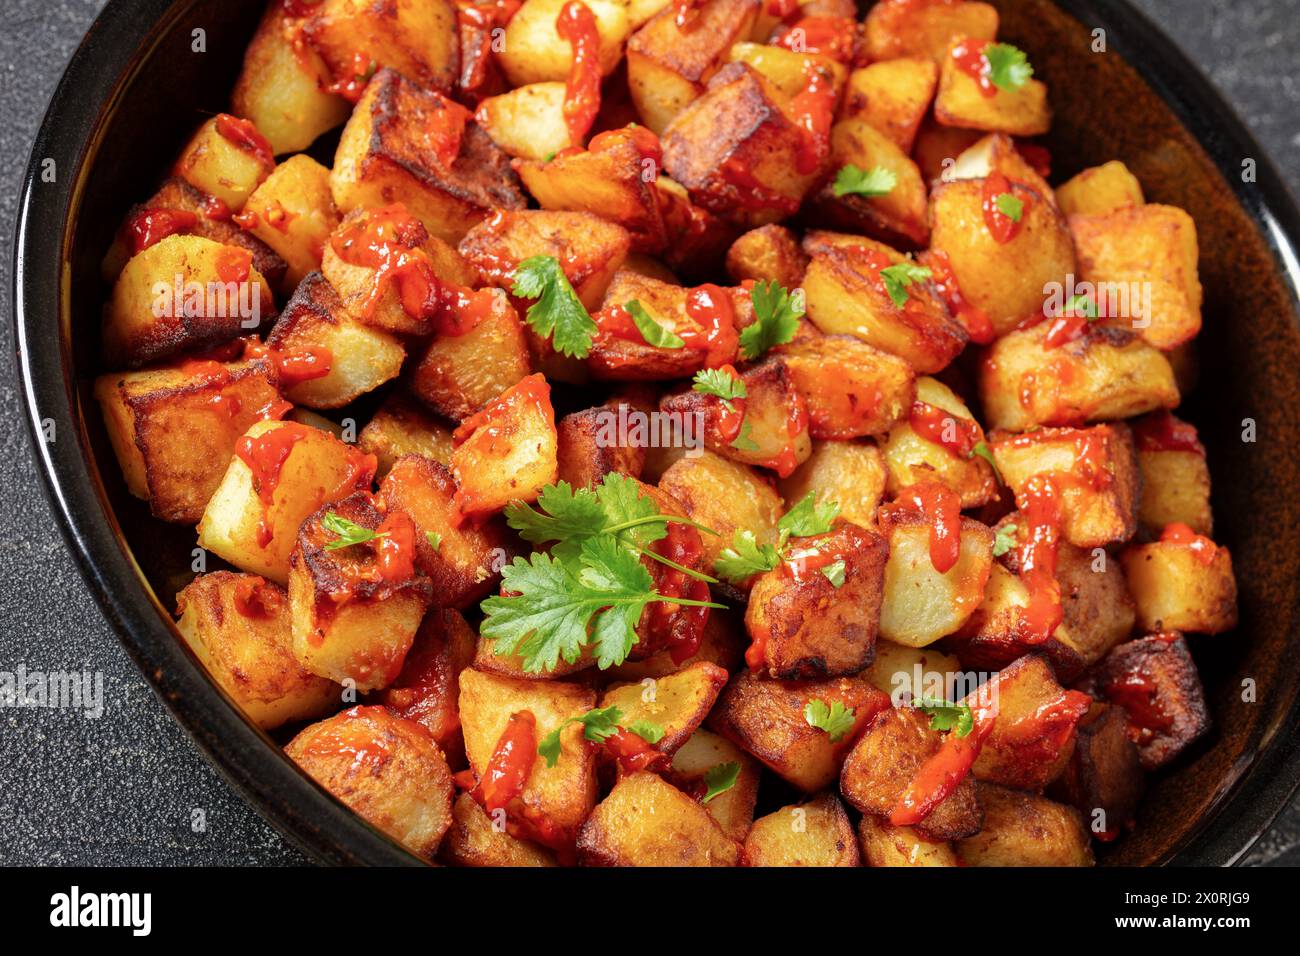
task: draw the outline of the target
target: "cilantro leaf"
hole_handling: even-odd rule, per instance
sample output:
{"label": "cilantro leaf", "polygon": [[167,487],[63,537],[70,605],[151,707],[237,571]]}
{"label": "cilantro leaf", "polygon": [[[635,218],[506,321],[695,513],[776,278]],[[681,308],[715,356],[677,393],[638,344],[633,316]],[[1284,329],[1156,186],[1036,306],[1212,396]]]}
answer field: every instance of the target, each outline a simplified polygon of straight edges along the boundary
{"label": "cilantro leaf", "polygon": [[986,460],[992,469],[995,478],[999,484],[1005,484],[993,454],[986,441],[982,440],[976,443],[972,449],[971,456],[978,456]]}
{"label": "cilantro leaf", "polygon": [[564,540],[572,536],[599,534],[605,524],[605,513],[595,493],[586,489],[575,490],[564,480],[557,484],[545,486],[537,498],[537,509],[523,502],[513,502],[505,508],[506,523],[528,541],[535,544]]}
{"label": "cilantro leaf", "polygon": [[539,255],[524,259],[515,270],[512,292],[517,297],[537,300],[529,306],[525,319],[539,336],[551,338],[554,348],[563,355],[578,358],[587,358],[598,327],[577,296],[557,259],[553,256]]}
{"label": "cilantro leaf", "polygon": [[605,530],[617,534],[619,538],[639,548],[644,548],[667,536],[667,516],[662,515],[654,501],[641,493],[639,483],[634,479],[616,472],[607,474],[595,492],[606,521]]}
{"label": "cilantro leaf", "polygon": [[648,743],[653,745],[659,742],[665,735],[665,730],[661,725],[645,720],[637,720],[627,724],[623,729],[640,737]]}
{"label": "cilantro leaf", "polygon": [[867,197],[881,197],[889,194],[897,184],[896,173],[880,165],[875,166],[868,171],[849,163],[839,170],[833,184],[833,192],[836,197],[848,195],[861,195]]}
{"label": "cilantro leaf", "polygon": [[983,51],[989,65],[989,80],[1002,91],[1012,92],[1019,90],[1033,75],[1033,67],[1029,64],[1025,52],[1010,44],[1002,43],[991,43]]}
{"label": "cilantro leaf", "polygon": [[837,589],[843,586],[846,576],[846,563],[842,558],[820,569],[822,573],[831,583]]}
{"label": "cilantro leaf", "polygon": [[1087,295],[1076,293],[1067,300],[1062,309],[1062,315],[1081,315],[1092,321],[1099,317],[1097,306],[1093,299]]}
{"label": "cilantro leaf", "polygon": [[735,439],[730,443],[731,447],[743,452],[757,452],[760,448],[751,436],[752,424],[748,419],[743,419],[739,433]]}
{"label": "cilantro leaf", "polygon": [[995,205],[998,211],[1013,222],[1020,222],[1023,214],[1024,202],[1011,193],[1000,193],[995,200]]}
{"label": "cilantro leaf", "polygon": [[913,702],[916,708],[931,717],[930,729],[944,731],[953,730],[959,738],[970,734],[974,727],[973,713],[968,706],[923,698],[918,702]]}
{"label": "cilantro leaf", "polygon": [[752,288],[750,294],[755,314],[755,321],[740,331],[739,339],[741,357],[750,361],[755,360],[770,348],[790,342],[798,330],[800,317],[805,311],[801,299],[797,302],[785,288],[773,280],[769,282],[758,282]]}
{"label": "cilantro leaf", "polygon": [[706,804],[716,797],[732,788],[735,784],[739,775],[741,765],[737,762],[728,762],[711,767],[704,775],[706,791],[700,802]]}
{"label": "cilantro leaf", "polygon": [[806,537],[828,533],[835,519],[840,513],[840,504],[835,501],[827,501],[820,504],[816,503],[814,492],[809,492],[806,496],[794,505],[778,522],[778,528],[791,537]]}
{"label": "cilantro leaf", "polygon": [[431,531],[426,531],[425,534],[426,540],[428,544],[435,552],[439,550],[442,538],[442,537],[439,533]]}
{"label": "cilantro leaf", "polygon": [[329,511],[321,521],[322,526],[325,530],[339,536],[325,545],[325,549],[332,551],[373,540],[384,535],[362,526],[345,518],[333,511]]}
{"label": "cilantro leaf", "polygon": [[838,742],[853,728],[855,720],[855,709],[845,707],[841,701],[832,701],[829,705],[820,699],[813,699],[806,704],[803,713],[805,721],[812,727],[826,731],[832,744]]}
{"label": "cilantro leaf", "polygon": [[1018,524],[1010,523],[997,528],[992,552],[995,557],[1001,557],[1018,545]]}
{"label": "cilantro leaf", "polygon": [[626,303],[624,307],[631,317],[646,343],[652,346],[670,349],[682,349],[685,344],[684,340],[661,324],[635,299]]}
{"label": "cilantro leaf", "polygon": [[753,532],[748,530],[741,530],[734,534],[731,546],[723,549],[715,560],[714,569],[720,577],[734,584],[740,585],[756,574],[768,572],[776,568],[780,559],[777,549],[771,544],[759,544]]}
{"label": "cilantro leaf", "polygon": [[896,308],[902,308],[908,300],[909,296],[907,289],[913,282],[931,279],[932,272],[928,267],[920,266],[909,260],[880,269],[880,275],[885,285],[886,290]]}
{"label": "cilantro leaf", "polygon": [[704,369],[695,374],[692,387],[694,391],[721,398],[731,408],[730,401],[734,399],[742,399],[747,397],[747,390],[743,379],[733,375],[722,369]]}
{"label": "cilantro leaf", "polygon": [[663,728],[648,721],[635,721],[625,727],[622,726],[623,714],[616,705],[593,709],[580,716],[568,718],[539,742],[537,753],[546,759],[548,767],[555,767],[561,753],[561,732],[575,722],[583,725],[583,739],[593,743],[602,743],[621,729],[637,734],[651,744],[656,743],[665,735]]}

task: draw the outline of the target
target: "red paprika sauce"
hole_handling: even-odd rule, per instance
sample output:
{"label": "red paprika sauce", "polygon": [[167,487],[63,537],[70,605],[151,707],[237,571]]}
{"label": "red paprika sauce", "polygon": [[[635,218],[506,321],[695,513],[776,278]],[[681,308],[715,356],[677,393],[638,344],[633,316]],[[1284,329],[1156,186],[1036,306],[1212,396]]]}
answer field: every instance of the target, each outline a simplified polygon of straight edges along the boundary
{"label": "red paprika sauce", "polygon": [[834,117],[836,94],[832,73],[815,62],[809,62],[804,67],[802,88],[792,99],[790,108],[791,118],[803,135],[796,157],[796,171],[802,175],[815,174],[830,152],[830,132]]}
{"label": "red paprika sauce", "polygon": [[[995,170],[985,178],[982,188],[982,209],[985,225],[995,240],[1002,245],[1011,241],[1019,234],[1022,225],[1029,214],[1032,204],[1036,201],[1031,191],[1022,184],[1011,181],[1005,174]],[[1022,207],[1019,219],[1013,219],[998,208],[997,201],[1002,195],[1009,195],[1021,202]]]}
{"label": "red paprika sauce", "polygon": [[242,151],[247,153],[263,165],[271,168],[275,165],[274,152],[269,142],[257,129],[251,121],[220,112],[215,118],[215,129],[218,134]]}
{"label": "red paprika sauce", "polygon": [[198,222],[198,215],[187,210],[164,208],[146,208],[132,215],[126,223],[123,232],[123,238],[132,255],[136,255],[171,235],[184,233],[193,228]]}
{"label": "red paprika sauce", "polygon": [[850,18],[831,16],[808,16],[794,22],[772,43],[795,52],[826,55],[838,62],[847,64],[853,61],[855,53],[857,30],[856,22]]}
{"label": "red paprika sauce", "polygon": [[950,54],[957,68],[976,82],[982,94],[990,98],[996,96],[998,90],[991,80],[991,66],[985,54],[986,49],[992,41],[970,38],[964,38],[952,46]]}
{"label": "red paprika sauce", "polygon": [[913,826],[920,823],[957,788],[970,771],[997,719],[996,702],[977,704],[971,707],[974,724],[972,731],[963,737],[952,731],[947,732],[938,750],[924,762],[891,811],[888,822],[895,826]]}
{"label": "red paprika sauce", "polygon": [[1160,541],[1188,547],[1201,564],[1208,566],[1214,563],[1218,550],[1216,544],[1208,537],[1198,534],[1187,524],[1180,522],[1175,522],[1166,525],[1161,534]]}
{"label": "red paprika sauce", "polygon": [[563,105],[563,114],[570,138],[575,145],[580,144],[586,137],[600,109],[601,97],[601,84],[600,39],[595,17],[590,8],[580,0],[568,0],[561,9],[556,22],[556,30],[561,39],[568,41],[571,49],[571,62]]}
{"label": "red paprika sauce", "polygon": [[1167,411],[1160,411],[1146,415],[1132,423],[1133,432],[1138,450],[1149,452],[1179,451],[1194,453],[1204,457],[1205,449],[1199,440],[1196,427],[1177,418]]}
{"label": "red paprika sauce", "polygon": [[949,256],[941,250],[931,250],[924,255],[924,263],[930,268],[936,291],[943,300],[951,313],[965,328],[971,341],[978,345],[990,344],[995,336],[995,331],[986,313],[972,304],[963,296],[953,272]]}
{"label": "red paprika sauce", "polygon": [[972,456],[976,445],[984,439],[983,431],[974,420],[957,416],[945,409],[916,400],[912,405],[909,415],[909,424],[913,431],[926,440],[942,446],[961,458],[966,459]]}
{"label": "red paprika sauce", "polygon": [[907,511],[921,514],[930,526],[929,552],[932,565],[938,573],[946,573],[956,565],[960,555],[961,531],[961,499],[954,491],[939,481],[921,481],[901,490],[894,501],[883,507],[892,512]]}

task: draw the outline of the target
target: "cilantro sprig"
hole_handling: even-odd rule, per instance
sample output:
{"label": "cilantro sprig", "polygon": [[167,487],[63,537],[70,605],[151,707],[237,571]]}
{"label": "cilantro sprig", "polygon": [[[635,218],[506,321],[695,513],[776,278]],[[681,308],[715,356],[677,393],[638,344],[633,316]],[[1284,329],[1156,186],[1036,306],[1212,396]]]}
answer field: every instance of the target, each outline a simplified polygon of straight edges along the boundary
{"label": "cilantro sprig", "polygon": [[638,300],[632,300],[623,305],[646,343],[652,346],[675,350],[685,347],[684,340],[655,319]]}
{"label": "cilantro sprig", "polygon": [[930,716],[930,728],[939,731],[954,731],[958,737],[968,736],[974,728],[974,717],[970,706],[951,703],[947,701],[922,698],[914,703],[915,708]]}
{"label": "cilantro sprig", "polygon": [[909,298],[908,288],[915,282],[928,280],[933,276],[929,267],[921,266],[908,260],[880,269],[880,274],[886,290],[896,308],[903,308]]}
{"label": "cilantro sprig", "polygon": [[1022,219],[1024,207],[1023,200],[1009,192],[999,194],[995,199],[995,206],[1000,213],[1013,222],[1019,223]]}
{"label": "cilantro sprig", "polygon": [[971,456],[977,456],[983,458],[990,466],[993,472],[995,478],[999,484],[1005,484],[993,454],[986,441],[980,440],[972,447]]}
{"label": "cilantro sprig", "polygon": [[327,531],[336,535],[335,539],[325,544],[325,550],[332,551],[371,541],[386,536],[386,532],[380,533],[351,521],[333,511],[328,511],[322,521],[322,527]]}
{"label": "cilantro sprig", "polygon": [[750,361],[756,360],[769,349],[790,342],[798,330],[800,318],[805,312],[801,295],[795,296],[774,280],[769,282],[758,282],[752,287],[750,295],[755,315],[755,321],[741,330],[739,337],[741,358]]}
{"label": "cilantro sprig", "polygon": [[536,255],[523,260],[515,271],[512,292],[517,297],[537,300],[529,306],[525,319],[539,336],[551,339],[554,348],[561,354],[582,359],[589,354],[598,327],[577,295],[556,258],[548,255]]}
{"label": "cilantro sprig", "polygon": [[827,732],[830,742],[837,743],[852,730],[855,722],[855,708],[847,708],[840,700],[833,701],[829,704],[819,699],[813,699],[806,704],[803,713],[806,723],[812,727]]}
{"label": "cilantro sprig", "polygon": [[723,400],[728,410],[732,410],[731,400],[747,398],[747,389],[744,380],[723,369],[711,368],[697,372],[693,380],[692,390],[708,395],[713,395]]}
{"label": "cilantro sprig", "polygon": [[710,768],[704,775],[704,781],[707,790],[700,801],[705,804],[734,787],[738,779],[741,768],[739,762],[726,762]]}
{"label": "cilantro sprig", "polygon": [[[789,556],[789,543],[791,538],[811,537],[829,532],[840,510],[839,502],[832,501],[817,503],[814,492],[809,492],[778,521],[779,538],[776,544],[759,543],[752,530],[735,531],[731,545],[720,552],[715,562],[714,570],[723,579],[737,585],[742,584],[754,575],[774,570],[782,560]],[[836,562],[822,570],[836,588],[843,584],[844,562]]]}
{"label": "cilantro sprig", "polygon": [[1022,88],[1033,75],[1034,71],[1027,59],[1025,52],[1010,44],[1004,43],[991,43],[984,49],[984,55],[989,65],[988,78],[993,85],[1003,91],[1014,92]]}
{"label": "cilantro sprig", "polygon": [[897,186],[897,176],[891,169],[878,165],[868,170],[849,163],[838,171],[832,187],[835,196],[856,195],[872,198],[887,196]]}
{"label": "cilantro sprig", "polygon": [[662,727],[649,721],[640,720],[623,724],[623,712],[615,704],[605,708],[595,708],[580,716],[568,718],[539,742],[537,753],[546,759],[548,767],[555,767],[561,752],[561,732],[572,723],[583,724],[583,739],[593,743],[602,743],[621,729],[637,735],[653,745],[663,738],[665,732]]}
{"label": "cilantro sprig", "polygon": [[992,553],[996,557],[1003,556],[1018,545],[1018,525],[1014,523],[1009,523],[997,528]]}

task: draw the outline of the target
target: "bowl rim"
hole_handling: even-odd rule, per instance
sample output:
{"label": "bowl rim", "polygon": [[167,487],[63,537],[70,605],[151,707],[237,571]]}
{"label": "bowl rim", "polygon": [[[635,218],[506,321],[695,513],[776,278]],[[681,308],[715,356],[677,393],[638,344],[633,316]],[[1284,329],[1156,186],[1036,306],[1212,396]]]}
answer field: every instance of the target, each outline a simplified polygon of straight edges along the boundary
{"label": "bowl rim", "polygon": [[[196,0],[109,0],[72,56],[45,111],[21,184],[14,236],[13,315],[19,382],[29,437],[45,493],[80,572],[106,619],[148,682],[208,760],[263,817],[317,861],[340,864],[404,865],[422,862],[359,817],[301,772],[269,737],[246,720],[161,618],[170,617],[143,583],[93,467],[64,326],[70,214],[78,205],[95,136],[151,47]],[[1300,294],[1300,210],[1266,153],[1223,98],[1181,50],[1127,0],[1053,0],[1064,11],[1089,27],[1106,29],[1108,43],[1168,106],[1218,169],[1274,256],[1280,277]],[[1300,784],[1300,700],[1269,729],[1247,765],[1234,768],[1235,774],[1203,817],[1162,861],[1183,865],[1230,865],[1239,861],[1287,804]],[[1257,160],[1256,180],[1248,189],[1239,174],[1242,156]],[[59,176],[54,184],[40,182],[45,159],[54,159]],[[43,440],[46,423],[53,423],[55,441]]]}

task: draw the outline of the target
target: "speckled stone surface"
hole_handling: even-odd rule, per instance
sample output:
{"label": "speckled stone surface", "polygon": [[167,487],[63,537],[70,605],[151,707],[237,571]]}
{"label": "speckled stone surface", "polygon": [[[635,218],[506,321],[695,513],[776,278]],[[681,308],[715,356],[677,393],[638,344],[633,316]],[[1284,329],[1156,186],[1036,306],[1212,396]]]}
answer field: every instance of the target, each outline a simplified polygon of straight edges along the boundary
{"label": "speckled stone surface", "polygon": [[[45,504],[27,445],[15,382],[9,310],[12,226],[19,182],[33,136],[63,65],[103,2],[99,0],[0,0],[0,212],[4,247],[0,255],[0,483],[9,502],[8,532],[0,537],[0,671],[90,671],[102,674],[104,713],[94,720],[77,711],[0,709],[0,864],[183,865],[296,863],[304,858],[239,799],[201,757],[131,664],[86,591]],[[1295,188],[1300,174],[1300,0],[1134,0],[1196,60],[1230,100]],[[1293,807],[1251,852],[1252,864],[1300,864],[1300,807]]]}

